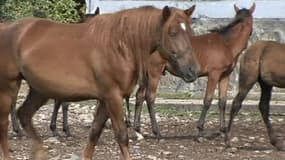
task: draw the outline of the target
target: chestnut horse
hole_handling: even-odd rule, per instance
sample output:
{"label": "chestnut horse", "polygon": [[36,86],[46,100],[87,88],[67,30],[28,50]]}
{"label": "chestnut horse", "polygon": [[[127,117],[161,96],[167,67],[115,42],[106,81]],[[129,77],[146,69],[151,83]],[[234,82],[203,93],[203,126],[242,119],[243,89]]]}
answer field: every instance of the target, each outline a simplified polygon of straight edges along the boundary
{"label": "chestnut horse", "polygon": [[[58,112],[60,108],[60,106],[62,106],[63,122],[63,130],[68,138],[71,135],[68,124],[68,109],[69,103],[65,102],[61,102],[57,100],[55,100],[54,105],[54,109],[52,113],[52,116],[50,124],[50,128],[53,134],[53,136],[58,136],[58,134],[56,128],[56,124]],[[17,136],[21,137],[23,135],[22,131],[19,126],[18,121],[18,119],[16,113],[16,100],[18,99],[15,99],[12,105],[11,117],[13,130],[17,135]],[[79,22],[83,22],[88,23],[91,19],[93,17],[99,14],[100,13],[100,9],[98,6],[95,11],[91,14],[87,14],[83,16],[83,19]],[[2,24],[5,25],[5,23]]]}
{"label": "chestnut horse", "polygon": [[130,95],[136,84],[146,83],[148,72],[146,60],[157,49],[160,54],[186,82],[194,81],[197,77],[197,63],[195,54],[192,54],[192,48],[190,40],[191,32],[189,15],[192,11],[166,7],[162,10],[149,6],[133,9],[129,9],[110,14],[98,15],[88,23],[74,24],[63,24],[39,18],[29,18],[17,21],[0,30],[0,101],[0,141],[5,160],[9,159],[7,132],[8,128],[8,117],[11,110],[11,105],[16,96],[22,79],[26,80],[30,88],[27,98],[17,112],[21,124],[26,133],[32,140],[32,159],[40,160],[47,159],[47,154],[42,141],[32,123],[34,113],[51,98],[63,101],[77,101],[91,99],[97,99],[99,102],[83,157],[84,160],[91,160],[97,143],[107,119],[111,119],[116,139],[120,147],[122,157],[127,160],[131,159],[129,153],[127,128],[124,123],[123,98]]}
{"label": "chestnut horse", "polygon": [[[198,73],[199,77],[207,76],[208,78],[206,93],[204,99],[204,106],[198,122],[199,136],[203,136],[204,125],[206,114],[211,104],[215,88],[218,83],[219,87],[219,99],[220,121],[220,131],[225,132],[225,111],[227,96],[227,91],[230,75],[236,64],[240,54],[247,46],[248,40],[252,32],[253,19],[252,15],[255,9],[255,4],[253,4],[250,9],[239,9],[235,4],[234,7],[236,14],[234,20],[226,26],[219,29],[214,29],[210,33],[198,36],[191,37],[191,42],[195,52],[200,68]],[[146,99],[148,110],[149,110],[153,133],[159,138],[160,136],[160,132],[155,117],[155,113],[153,109],[155,100],[157,87],[162,73],[166,65],[165,61],[158,57],[157,57],[152,60],[156,64],[160,61],[161,65],[157,65],[157,67],[149,65],[152,69],[150,75],[150,81],[148,86],[144,85],[140,86],[136,95],[135,116],[134,129],[138,132],[140,132],[140,114],[143,101]],[[171,73],[177,76],[174,69],[170,66],[166,66],[166,69]]]}
{"label": "chestnut horse", "polygon": [[271,94],[273,86],[281,88],[285,88],[285,74],[284,70],[285,66],[285,45],[277,42],[271,41],[258,41],[251,46],[246,52],[243,57],[240,63],[239,84],[239,89],[238,93],[234,99],[232,105],[229,122],[225,138],[226,143],[229,147],[230,143],[229,141],[230,131],[235,117],[241,108],[242,103],[245,98],[250,90],[257,81],[261,88],[261,95],[259,105],[259,109],[267,129],[270,141],[270,143],[278,149],[278,150],[285,151],[285,141],[278,139],[274,131],[269,118],[270,104]]}

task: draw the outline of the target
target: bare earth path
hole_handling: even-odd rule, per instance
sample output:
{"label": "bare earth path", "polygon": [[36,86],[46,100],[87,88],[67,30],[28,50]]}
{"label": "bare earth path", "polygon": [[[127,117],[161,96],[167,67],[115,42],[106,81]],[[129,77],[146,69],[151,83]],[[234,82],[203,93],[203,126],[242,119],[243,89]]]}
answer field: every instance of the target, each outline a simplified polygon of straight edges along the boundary
{"label": "bare earth path", "polygon": [[[234,125],[232,144],[232,148],[225,150],[222,135],[210,136],[201,142],[195,141],[195,135],[197,134],[196,123],[199,115],[199,111],[191,111],[181,108],[178,111],[176,107],[167,107],[161,106],[157,108],[159,110],[158,119],[162,134],[164,138],[158,142],[151,133],[150,124],[147,112],[144,112],[142,120],[143,124],[143,132],[146,136],[145,140],[137,141],[135,135],[130,128],[129,132],[131,140],[130,145],[133,160],[228,160],[285,160],[285,153],[278,151],[269,144],[267,134],[262,120],[258,112],[243,112],[238,116]],[[49,160],[78,160],[85,145],[93,116],[92,115],[95,105],[94,101],[87,101],[89,102],[73,103],[70,108],[69,115],[70,129],[74,137],[66,138],[61,130],[61,114],[59,117],[58,130],[62,137],[51,137],[51,133],[49,129],[49,124],[52,108],[51,104],[44,106],[36,115],[34,119],[34,123],[38,129],[49,150]],[[94,156],[96,160],[115,160],[120,159],[119,154],[119,149],[117,144],[113,138],[113,133],[111,129],[105,129],[100,140]],[[29,156],[29,141],[27,137],[17,138],[10,128],[10,141],[13,159],[26,160]],[[284,114],[273,114],[272,119],[273,125],[283,138],[285,138],[285,118]],[[206,128],[209,133],[215,133],[218,129],[218,117],[217,112],[212,111],[207,118],[208,122]]]}

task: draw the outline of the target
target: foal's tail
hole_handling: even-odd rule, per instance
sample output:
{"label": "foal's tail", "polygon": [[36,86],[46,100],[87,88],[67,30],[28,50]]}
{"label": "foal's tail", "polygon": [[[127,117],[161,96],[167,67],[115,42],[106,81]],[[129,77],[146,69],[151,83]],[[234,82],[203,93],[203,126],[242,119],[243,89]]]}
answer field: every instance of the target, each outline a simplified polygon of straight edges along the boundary
{"label": "foal's tail", "polygon": [[258,79],[260,72],[260,59],[266,48],[267,41],[258,41],[255,43],[247,49],[240,62],[240,67],[239,82],[239,86],[252,86]]}

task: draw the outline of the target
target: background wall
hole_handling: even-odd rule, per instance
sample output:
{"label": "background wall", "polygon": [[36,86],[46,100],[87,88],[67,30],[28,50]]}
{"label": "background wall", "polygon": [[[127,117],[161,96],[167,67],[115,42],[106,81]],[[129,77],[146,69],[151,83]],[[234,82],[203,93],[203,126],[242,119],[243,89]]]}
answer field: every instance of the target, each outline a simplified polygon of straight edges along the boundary
{"label": "background wall", "polygon": [[[256,4],[256,9],[254,13],[254,26],[253,33],[249,41],[249,46],[257,40],[272,40],[284,43],[285,39],[284,35],[285,29],[285,0],[256,0],[258,1],[248,0],[194,0],[166,1],[162,0],[158,1],[154,1],[150,0],[146,1],[139,1],[135,0],[133,1],[111,0],[89,0],[87,7],[87,11],[90,11],[99,6],[102,13],[118,11],[118,10],[141,6],[144,5],[153,5],[160,8],[166,5],[179,7],[180,8],[187,8],[195,4],[196,8],[194,15],[195,20],[194,21],[192,27],[197,35],[207,33],[209,29],[221,26],[230,23],[231,19],[235,14],[233,6],[235,4],[240,7],[248,8],[255,2]],[[182,80],[171,75],[168,74],[161,79],[159,90],[161,92],[187,92],[192,95],[198,97],[203,96],[205,90],[207,78],[201,78],[194,83],[188,84],[184,83]],[[229,92],[230,97],[236,95],[238,84],[238,65],[232,74]],[[257,85],[251,92],[252,95],[259,91],[259,87]],[[285,93],[285,91],[281,89],[275,89],[276,91]]]}

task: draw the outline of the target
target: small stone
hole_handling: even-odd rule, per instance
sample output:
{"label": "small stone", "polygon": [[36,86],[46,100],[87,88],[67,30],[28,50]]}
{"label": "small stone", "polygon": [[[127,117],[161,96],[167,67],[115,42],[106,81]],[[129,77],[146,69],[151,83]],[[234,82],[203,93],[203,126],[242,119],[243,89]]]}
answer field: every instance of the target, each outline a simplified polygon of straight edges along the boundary
{"label": "small stone", "polygon": [[239,140],[239,138],[237,137],[233,137],[231,140],[231,142],[238,142]]}

